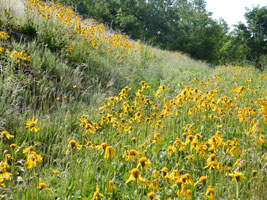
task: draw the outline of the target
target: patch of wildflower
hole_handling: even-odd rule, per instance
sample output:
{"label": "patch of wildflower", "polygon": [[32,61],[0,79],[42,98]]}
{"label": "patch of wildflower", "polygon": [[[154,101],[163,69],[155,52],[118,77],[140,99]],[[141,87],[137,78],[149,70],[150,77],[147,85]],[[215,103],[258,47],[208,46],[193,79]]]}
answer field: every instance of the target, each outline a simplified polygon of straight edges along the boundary
{"label": "patch of wildflower", "polygon": [[24,50],[20,51],[22,52],[13,51],[11,52],[10,57],[13,61],[14,60],[16,64],[18,64],[24,61],[24,62],[28,63],[32,63],[30,62],[32,61],[30,56],[27,56],[26,51]]}
{"label": "patch of wildflower", "polygon": [[[69,8],[65,8],[59,3],[50,2],[46,4],[42,1],[38,0],[28,0],[24,3],[30,11],[36,11],[39,16],[43,19],[50,19],[54,16],[63,27],[67,26],[72,28],[77,34],[86,41],[81,43],[81,47],[87,47],[86,50],[91,57],[94,53],[94,51],[103,51],[107,55],[111,55],[117,57],[119,63],[121,62],[130,56],[137,53],[141,53],[146,47],[140,43],[140,41],[135,42],[131,41],[128,37],[121,34],[115,32],[111,34],[108,34],[108,31],[105,30],[105,25],[94,22],[89,24],[88,21],[93,21],[89,19],[82,21],[80,17],[76,15],[74,11]],[[69,45],[66,49],[68,53],[71,53],[75,47]]]}
{"label": "patch of wildflower", "polygon": [[[229,118],[234,119],[236,123],[243,127],[248,127],[241,134],[255,146],[251,148],[266,144],[266,139],[263,134],[263,121],[261,116],[265,114],[265,103],[262,99],[249,106],[243,106],[250,89],[246,91],[245,87],[236,85],[234,89],[226,96],[219,93],[223,78],[222,74],[216,74],[213,79],[208,79],[204,82],[198,82],[197,78],[193,82],[199,85],[199,88],[193,88],[188,85],[180,83],[178,94],[172,98],[165,98],[163,92],[169,90],[165,84],[154,90],[155,94],[153,97],[146,95],[151,88],[145,81],[140,82],[141,88],[137,90],[134,97],[130,99],[128,95],[129,88],[125,86],[117,96],[106,98],[99,110],[101,111],[99,118],[98,129],[95,129],[94,134],[103,134],[102,127],[117,134],[119,138],[128,137],[128,143],[123,152],[118,152],[118,157],[121,155],[131,168],[129,178],[124,182],[128,184],[134,182],[147,190],[160,191],[169,188],[179,197],[190,199],[195,191],[193,187],[197,189],[202,188],[204,196],[209,199],[216,199],[215,189],[213,185],[217,179],[224,180],[242,181],[245,177],[246,161],[243,157],[246,151],[244,145],[248,144],[245,140],[239,137],[233,137],[227,133],[225,121],[230,123]],[[165,133],[170,125],[170,121],[185,116],[184,121],[177,133]],[[95,148],[105,153],[105,157],[111,156],[107,148],[114,149],[110,144],[102,143]],[[167,166],[156,164],[155,155],[165,157],[168,161],[164,162]],[[85,131],[88,121],[88,117],[81,116],[81,126]],[[202,131],[205,123],[208,123],[212,133],[208,135]],[[160,198],[152,191],[148,197],[152,199]],[[231,67],[227,70],[246,70],[238,67]],[[198,176],[193,173],[196,168],[202,173]],[[181,165],[186,168],[185,173],[179,166]],[[218,68],[217,72],[222,73],[224,69]],[[249,79],[246,83],[250,84],[255,83]],[[190,123],[186,118],[193,119]],[[144,132],[140,138],[139,132]],[[196,161],[202,165],[195,165]],[[211,89],[213,83],[215,88]],[[187,112],[183,113],[186,107]],[[255,95],[260,93],[251,93]]]}

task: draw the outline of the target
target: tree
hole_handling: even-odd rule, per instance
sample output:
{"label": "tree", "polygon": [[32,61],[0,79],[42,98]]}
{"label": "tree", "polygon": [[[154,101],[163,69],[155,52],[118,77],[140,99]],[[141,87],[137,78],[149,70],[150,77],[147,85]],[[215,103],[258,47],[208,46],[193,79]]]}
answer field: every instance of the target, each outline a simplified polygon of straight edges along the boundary
{"label": "tree", "polygon": [[224,64],[227,63],[244,65],[246,64],[251,65],[255,65],[257,68],[262,69],[267,66],[267,6],[260,8],[261,7],[256,7],[251,10],[246,10],[248,11],[244,14],[247,22],[247,26],[243,23],[236,25],[234,30],[229,34],[227,41],[221,50],[221,60]]}
{"label": "tree", "polygon": [[247,30],[244,30],[249,33],[249,37],[247,37],[247,44],[250,50],[250,55],[249,59],[255,61],[255,65],[259,68],[263,68],[265,66],[261,66],[265,63],[261,63],[262,56],[263,57],[267,55],[267,6],[261,8],[257,7],[251,10],[248,10],[245,15],[247,22]]}

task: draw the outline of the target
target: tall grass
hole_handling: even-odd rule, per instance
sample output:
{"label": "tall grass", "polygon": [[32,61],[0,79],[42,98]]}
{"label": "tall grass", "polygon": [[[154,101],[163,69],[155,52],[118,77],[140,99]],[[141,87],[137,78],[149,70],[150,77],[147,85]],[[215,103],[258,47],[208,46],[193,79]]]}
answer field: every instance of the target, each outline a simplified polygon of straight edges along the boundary
{"label": "tall grass", "polygon": [[[0,134],[1,169],[0,180],[0,199],[90,199],[94,197],[103,198],[97,192],[97,186],[106,199],[158,199],[154,196],[148,197],[149,192],[154,192],[159,199],[212,199],[212,188],[217,199],[263,199],[265,195],[266,171],[266,107],[266,74],[250,68],[234,67],[210,69],[203,63],[191,59],[182,53],[163,51],[132,41],[117,33],[109,35],[100,23],[89,27],[72,15],[69,25],[63,24],[57,14],[68,11],[61,6],[47,3],[28,1],[27,6],[32,5],[31,9],[22,9],[21,4],[14,1],[0,0],[0,30],[9,33],[10,39],[0,39],[0,45],[3,49],[0,53]],[[145,171],[142,166],[138,166],[143,182],[133,181],[126,183],[131,175],[130,171],[136,168],[141,157],[145,157],[152,163]],[[209,170],[204,167],[210,163],[207,160],[214,150],[220,170],[214,169]],[[29,167],[29,156],[34,152],[42,157],[42,162],[36,162],[36,167]],[[228,172],[234,175],[236,171],[242,173],[246,178],[240,181],[232,181]],[[128,150],[135,149],[141,155],[134,159],[127,159]],[[85,35],[77,28],[79,24],[93,32],[88,42],[88,31]],[[108,157],[105,143],[115,151],[116,157]],[[16,60],[11,56],[15,51],[22,52],[26,53]],[[208,181],[194,185],[201,176],[206,176]],[[28,146],[34,146],[33,150],[23,153]],[[14,136],[8,139],[4,130]],[[5,170],[13,175],[2,176]],[[170,172],[160,172],[166,166]],[[46,12],[52,7],[51,16]],[[157,182],[159,188],[150,185]],[[30,55],[30,61],[24,60]],[[18,147],[9,147],[14,143]],[[173,173],[179,171],[180,176]],[[159,176],[154,176],[158,170]],[[36,154],[33,161],[37,160]],[[178,183],[183,179],[184,183]]]}

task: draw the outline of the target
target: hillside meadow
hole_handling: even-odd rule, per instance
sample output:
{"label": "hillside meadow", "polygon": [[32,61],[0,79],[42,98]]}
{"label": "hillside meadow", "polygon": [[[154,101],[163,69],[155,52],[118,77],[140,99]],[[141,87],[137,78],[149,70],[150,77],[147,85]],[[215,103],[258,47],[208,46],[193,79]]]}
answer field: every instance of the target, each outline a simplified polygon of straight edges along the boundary
{"label": "hillside meadow", "polygon": [[213,68],[208,67],[206,63],[194,60],[179,52],[164,51],[130,39],[126,35],[111,31],[106,27],[92,19],[83,19],[70,8],[57,4],[35,0],[19,1],[0,0],[0,170],[0,199],[44,199],[87,199],[150,200],[203,199],[265,199],[267,194],[267,146],[266,142],[267,120],[267,73],[253,68],[238,66],[220,66]]}

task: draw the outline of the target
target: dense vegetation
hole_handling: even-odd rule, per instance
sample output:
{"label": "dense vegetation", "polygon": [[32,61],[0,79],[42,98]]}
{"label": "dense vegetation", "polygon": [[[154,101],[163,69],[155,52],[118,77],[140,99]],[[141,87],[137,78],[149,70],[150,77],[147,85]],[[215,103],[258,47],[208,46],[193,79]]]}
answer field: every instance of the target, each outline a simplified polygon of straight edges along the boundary
{"label": "dense vegetation", "polygon": [[266,185],[267,147],[266,143],[267,119],[267,73],[253,68],[236,66],[208,68],[207,64],[196,61],[178,52],[163,51],[129,39],[128,37],[106,29],[104,25],[91,20],[83,20],[69,8],[58,4],[36,0],[27,0],[24,5],[18,0],[0,0],[0,199],[85,199],[148,199],[153,200],[164,199],[263,199],[266,195]]}
{"label": "dense vegetation", "polygon": [[232,32],[228,34],[228,26],[224,20],[217,21],[211,18],[212,14],[206,10],[205,4],[205,0],[123,0],[58,0],[58,2],[67,3],[75,7],[79,13],[86,17],[92,17],[97,20],[105,23],[115,29],[118,29],[129,35],[134,39],[141,39],[141,40],[168,50],[177,50],[188,54],[192,57],[197,59],[204,60],[212,64],[232,64],[255,65],[259,68],[266,67],[267,41],[267,7],[256,7],[245,14],[248,25],[238,24]]}

